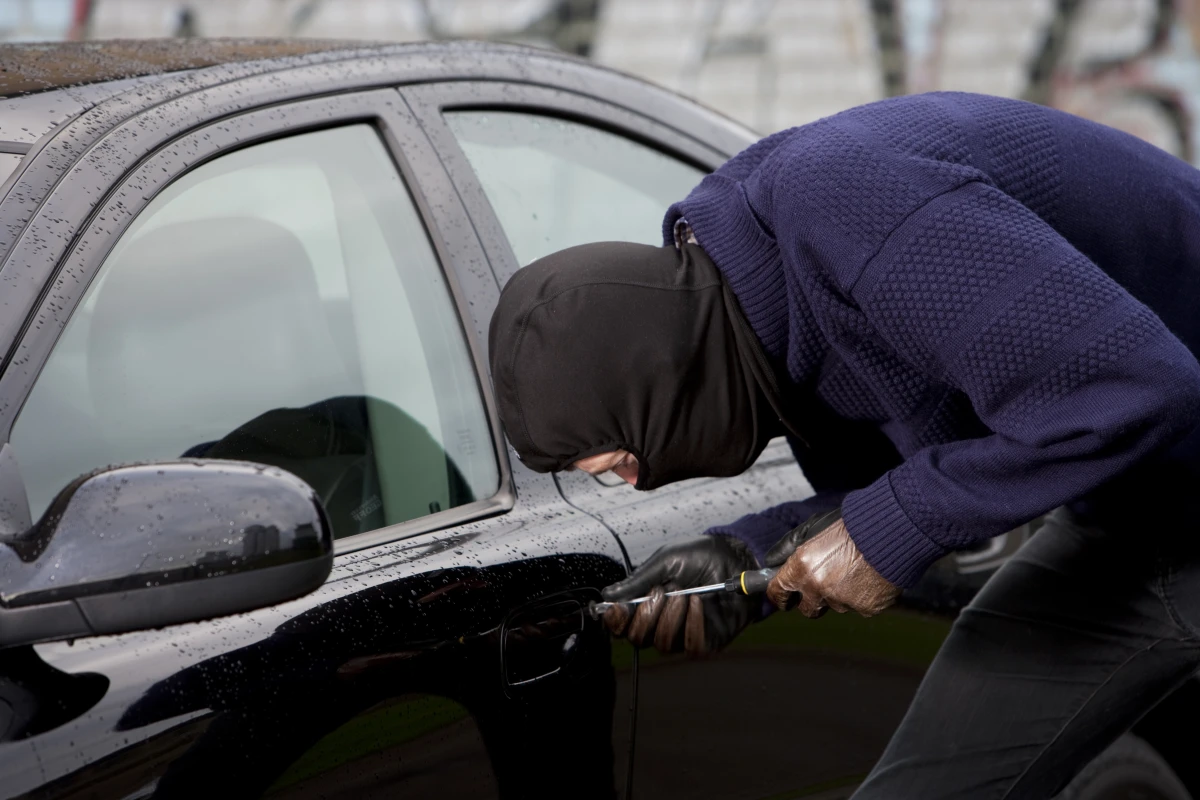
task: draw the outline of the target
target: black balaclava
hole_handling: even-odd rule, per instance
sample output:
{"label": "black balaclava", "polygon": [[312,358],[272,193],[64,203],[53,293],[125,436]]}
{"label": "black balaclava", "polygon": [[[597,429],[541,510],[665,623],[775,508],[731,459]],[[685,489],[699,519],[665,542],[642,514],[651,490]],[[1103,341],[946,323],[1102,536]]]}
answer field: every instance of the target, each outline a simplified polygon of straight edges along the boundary
{"label": "black balaclava", "polygon": [[687,477],[735,475],[750,467],[771,437],[783,432],[776,414],[778,392],[761,348],[715,265],[699,246],[685,244],[681,250],[623,242],[604,242],[571,247],[540,259],[519,271],[504,288],[490,326],[490,361],[502,423],[522,462],[539,473],[562,470],[581,458],[622,448],[639,460],[638,489],[652,489]]}

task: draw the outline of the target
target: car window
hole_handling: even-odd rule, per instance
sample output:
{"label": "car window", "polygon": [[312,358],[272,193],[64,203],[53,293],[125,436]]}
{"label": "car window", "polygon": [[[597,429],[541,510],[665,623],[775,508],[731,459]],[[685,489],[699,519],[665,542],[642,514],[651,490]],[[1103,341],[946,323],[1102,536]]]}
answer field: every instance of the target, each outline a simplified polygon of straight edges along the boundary
{"label": "car window", "polygon": [[67,483],[88,470],[111,463],[196,457],[246,460],[282,467],[305,479],[321,496],[339,538],[393,524],[487,497],[498,489],[498,470],[478,383],[452,298],[414,204],[376,131],[364,124],[299,135],[241,149],[205,164],[177,179],[149,204],[116,244],[68,323],[14,425],[12,437],[35,518]]}
{"label": "car window", "polygon": [[623,136],[577,122],[528,113],[488,111],[447,111],[446,120],[471,164],[507,236],[520,265],[565,247],[589,242],[620,240],[662,245],[662,220],[668,205],[686,196],[705,174],[698,168]]}

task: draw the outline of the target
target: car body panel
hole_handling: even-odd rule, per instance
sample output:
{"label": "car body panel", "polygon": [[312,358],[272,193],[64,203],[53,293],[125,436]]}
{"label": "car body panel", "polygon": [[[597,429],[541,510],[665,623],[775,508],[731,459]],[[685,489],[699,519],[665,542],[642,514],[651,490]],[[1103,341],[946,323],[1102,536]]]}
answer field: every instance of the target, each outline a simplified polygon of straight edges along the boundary
{"label": "car body panel", "polygon": [[[509,514],[458,528],[453,533],[424,535],[372,550],[338,557],[331,577],[320,590],[302,599],[225,619],[149,632],[35,646],[45,663],[68,674],[102,674],[110,683],[100,702],[79,717],[44,733],[0,747],[4,797],[43,787],[55,794],[88,787],[78,770],[108,757],[107,774],[138,769],[142,756],[134,746],[187,724],[175,737],[176,745],[197,747],[204,756],[180,764],[169,780],[211,792],[256,793],[264,789],[321,737],[359,712],[384,701],[416,693],[447,697],[476,711],[498,749],[523,731],[507,729],[514,716],[498,708],[500,673],[491,656],[505,615],[545,595],[591,588],[624,575],[620,552],[607,531],[563,504],[551,485]],[[591,622],[589,632],[607,663],[607,641]],[[225,713],[204,727],[190,723],[215,711]],[[587,730],[609,732],[613,721],[602,718]],[[593,664],[585,677],[604,679],[604,670]],[[598,716],[584,713],[581,701],[578,720],[595,723]],[[595,753],[582,750],[574,756],[585,760]]]}

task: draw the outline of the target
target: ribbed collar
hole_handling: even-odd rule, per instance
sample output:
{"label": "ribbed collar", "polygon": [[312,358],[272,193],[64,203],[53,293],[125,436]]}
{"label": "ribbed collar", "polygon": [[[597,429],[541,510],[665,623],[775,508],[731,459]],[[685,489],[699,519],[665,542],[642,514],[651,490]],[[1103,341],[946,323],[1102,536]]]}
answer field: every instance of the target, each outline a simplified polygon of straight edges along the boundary
{"label": "ribbed collar", "polygon": [[722,273],[765,351],[771,358],[782,361],[785,357],[788,340],[789,311],[787,289],[780,253],[774,238],[761,224],[751,208],[740,183],[718,175],[709,175],[683,200],[671,206],[664,221],[664,242],[673,242],[675,224],[681,218],[686,219],[701,246]]}

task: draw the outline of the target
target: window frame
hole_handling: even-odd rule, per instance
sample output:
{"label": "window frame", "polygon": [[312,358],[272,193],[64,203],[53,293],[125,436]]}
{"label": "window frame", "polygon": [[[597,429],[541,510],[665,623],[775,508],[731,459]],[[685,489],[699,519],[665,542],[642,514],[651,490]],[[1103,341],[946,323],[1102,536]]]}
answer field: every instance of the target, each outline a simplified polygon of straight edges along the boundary
{"label": "window frame", "polygon": [[377,90],[305,100],[280,106],[262,108],[195,128],[160,146],[119,177],[98,188],[105,198],[90,215],[77,238],[66,250],[27,323],[9,366],[0,377],[0,442],[9,442],[12,426],[66,324],[120,237],[163,189],[194,168],[239,149],[303,133],[361,123],[370,124],[380,136],[416,208],[450,294],[482,398],[499,474],[498,490],[489,497],[415,519],[337,540],[334,554],[348,553],[507,512],[516,504],[512,475],[487,372],[482,333],[469,309],[481,294],[495,296],[495,285],[478,279],[468,267],[483,260],[480,243],[461,223],[467,214],[429,142],[395,89]]}
{"label": "window frame", "polygon": [[495,81],[456,81],[403,86],[400,91],[436,149],[473,222],[498,282],[503,285],[521,266],[513,252],[507,236],[469,161],[442,115],[449,111],[498,111],[556,118],[606,131],[640,144],[709,173],[737,153],[721,151],[681,129],[673,127],[633,110],[578,92],[532,84]]}

